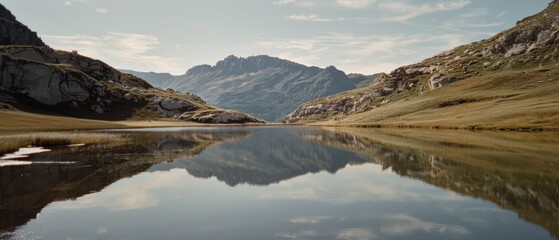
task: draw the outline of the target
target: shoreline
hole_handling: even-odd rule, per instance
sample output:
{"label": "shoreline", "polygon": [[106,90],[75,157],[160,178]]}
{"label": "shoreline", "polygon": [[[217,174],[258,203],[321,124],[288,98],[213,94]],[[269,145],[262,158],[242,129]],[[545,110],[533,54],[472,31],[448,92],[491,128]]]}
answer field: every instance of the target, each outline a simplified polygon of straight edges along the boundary
{"label": "shoreline", "polygon": [[46,115],[37,114],[18,111],[0,111],[0,136],[21,133],[51,132],[56,131],[75,131],[127,129],[158,128],[189,127],[258,127],[281,126],[305,126],[335,128],[373,128],[380,129],[384,128],[389,129],[413,129],[436,130],[440,129],[453,130],[486,131],[525,132],[555,132],[559,131],[559,126],[525,126],[489,125],[491,126],[477,125],[456,126],[448,125],[414,125],[379,123],[330,123],[326,122],[306,123],[253,123],[231,124],[217,124],[190,122],[180,121],[172,119],[138,120],[132,120],[110,121],[84,119],[60,116]]}

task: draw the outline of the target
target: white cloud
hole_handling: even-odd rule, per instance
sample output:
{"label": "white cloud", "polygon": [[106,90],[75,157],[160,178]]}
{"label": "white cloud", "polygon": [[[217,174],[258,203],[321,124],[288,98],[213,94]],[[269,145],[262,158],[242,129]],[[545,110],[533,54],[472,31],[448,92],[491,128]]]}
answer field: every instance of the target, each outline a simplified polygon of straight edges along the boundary
{"label": "white cloud", "polygon": [[108,9],[104,8],[98,8],[97,7],[96,12],[100,14],[104,14],[108,12]]}
{"label": "white cloud", "polygon": [[311,216],[307,217],[303,217],[290,219],[289,222],[296,224],[318,224],[325,220],[333,219],[333,217],[327,216]]}
{"label": "white cloud", "polygon": [[503,11],[499,13],[496,17],[500,17],[499,18],[504,16],[508,14],[508,11]]}
{"label": "white cloud", "polygon": [[462,226],[449,224],[439,223],[435,223],[418,219],[418,218],[413,217],[406,214],[397,215],[387,216],[385,219],[386,224],[380,228],[380,233],[388,235],[409,235],[418,232],[436,233],[446,235],[467,235],[472,232],[466,228]]}
{"label": "white cloud", "polygon": [[483,8],[474,8],[465,13],[458,15],[461,18],[476,18],[484,16],[488,14],[489,12],[487,9]]}
{"label": "white cloud", "polygon": [[288,5],[293,5],[301,7],[311,7],[316,6],[316,3],[312,1],[308,0],[280,0],[272,3],[275,5],[283,6]]}
{"label": "white cloud", "polygon": [[310,14],[312,15],[292,15],[288,17],[287,18],[287,19],[301,21],[307,21],[324,22],[328,22],[333,20],[329,19],[323,18],[318,15],[314,14]]}
{"label": "white cloud", "polygon": [[150,71],[154,71],[176,73],[184,72],[184,66],[178,63],[183,59],[172,57],[166,57],[149,54],[160,46],[159,39],[155,36],[131,33],[109,33],[103,36],[72,35],[62,36],[42,36],[53,48],[68,50],[77,50],[80,54],[91,57],[100,59],[118,68],[139,69]]}
{"label": "white cloud", "polygon": [[[460,9],[470,4],[472,2],[469,0],[456,0],[458,1],[442,2],[432,4],[428,4],[416,5],[400,2],[391,2],[383,3],[379,4],[379,10],[380,10],[390,16],[383,18],[383,21],[392,21],[405,22],[416,17],[433,13],[446,11],[450,11]],[[400,14],[396,16],[392,16],[395,14]]]}
{"label": "white cloud", "polygon": [[376,1],[377,0],[336,0],[336,2],[340,5],[344,7],[356,9],[365,8],[369,7],[370,5]]}
{"label": "white cloud", "polygon": [[273,2],[274,5],[286,5],[291,3],[295,3],[295,0],[281,0],[279,1]]}
{"label": "white cloud", "polygon": [[338,234],[337,239],[346,240],[371,240],[379,238],[376,234],[369,229],[363,228],[354,228],[352,229],[347,229]]}
{"label": "white cloud", "polygon": [[86,4],[90,2],[87,0],[68,0],[63,3],[67,6],[71,6],[75,3],[79,3]]}
{"label": "white cloud", "polygon": [[349,34],[338,34],[332,33],[330,34],[298,39],[283,39],[256,41],[255,44],[269,54],[288,59],[307,65],[314,65],[323,67],[333,65],[345,71],[370,74],[380,72],[389,72],[397,67],[424,59],[444,50],[450,49],[464,43],[464,34],[442,34],[438,35],[426,34],[371,35],[367,36],[360,36]]}
{"label": "white cloud", "polygon": [[[159,205],[159,198],[152,191],[173,185],[173,183],[183,180],[184,172],[179,170],[172,170],[168,172],[159,172],[136,176],[136,181],[140,181],[141,184],[127,184],[123,182],[116,183],[108,187],[99,193],[90,194],[80,197],[73,201],[67,202],[54,203],[52,207],[60,209],[84,209],[88,208],[101,207],[111,211],[120,211],[154,207]],[[107,229],[101,228],[101,231],[97,230],[99,234],[106,233]]]}

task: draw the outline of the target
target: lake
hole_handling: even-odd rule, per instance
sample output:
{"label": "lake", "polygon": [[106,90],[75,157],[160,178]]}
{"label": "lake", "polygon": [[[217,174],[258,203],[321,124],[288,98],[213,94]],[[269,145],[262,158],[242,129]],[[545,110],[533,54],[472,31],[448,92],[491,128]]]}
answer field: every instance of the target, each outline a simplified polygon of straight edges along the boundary
{"label": "lake", "polygon": [[556,239],[559,234],[559,135],[555,133],[531,133],[405,130],[389,129],[324,129],[304,127],[239,127],[235,128],[178,128],[131,130],[118,130],[131,140],[126,144],[108,147],[82,146],[59,148],[32,156],[26,160],[34,164],[5,166],[0,168],[0,239],[226,239],[230,240],[271,239],[331,239],[354,240],[381,239]]}

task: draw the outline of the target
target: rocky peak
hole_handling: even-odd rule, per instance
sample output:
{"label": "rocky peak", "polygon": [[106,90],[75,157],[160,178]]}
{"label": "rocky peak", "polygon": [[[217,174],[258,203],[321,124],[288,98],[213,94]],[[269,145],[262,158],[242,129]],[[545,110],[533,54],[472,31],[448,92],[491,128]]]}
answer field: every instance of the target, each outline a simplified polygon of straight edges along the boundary
{"label": "rocky peak", "polygon": [[188,75],[197,75],[207,73],[211,71],[213,67],[207,64],[203,64],[205,65],[200,65],[193,67],[186,72],[185,74]]}
{"label": "rocky peak", "polygon": [[7,9],[0,3],[0,45],[27,45],[42,46],[46,46],[44,42],[38,37],[36,33],[32,31],[26,26],[17,21],[15,16]]}
{"label": "rocky peak", "polygon": [[4,19],[10,21],[15,22],[16,20],[15,16],[7,9],[1,4],[0,5],[0,19]]}

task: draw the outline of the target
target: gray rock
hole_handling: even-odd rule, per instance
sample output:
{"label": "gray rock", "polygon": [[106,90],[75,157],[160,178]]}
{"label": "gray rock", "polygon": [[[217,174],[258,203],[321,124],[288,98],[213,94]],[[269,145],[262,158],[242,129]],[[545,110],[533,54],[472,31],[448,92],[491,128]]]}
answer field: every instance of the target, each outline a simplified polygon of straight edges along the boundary
{"label": "gray rock", "polygon": [[187,101],[166,97],[155,97],[154,102],[156,105],[158,112],[167,117],[176,117],[186,112],[193,111],[199,109],[194,105]]}
{"label": "gray rock", "polygon": [[429,80],[429,85],[430,89],[434,89],[442,87],[455,81],[456,79],[456,78],[443,75],[439,74],[434,74]]}
{"label": "gray rock", "polygon": [[242,113],[234,111],[211,110],[202,111],[190,112],[184,113],[177,117],[178,119],[188,121],[194,121],[194,122],[223,124],[234,123],[265,123],[265,121],[255,118],[247,114]]}
{"label": "gray rock", "polygon": [[509,49],[505,55],[505,57],[509,57],[518,55],[522,54],[526,52],[527,48],[526,44],[520,44],[513,46],[510,50]]}
{"label": "gray rock", "polygon": [[45,46],[45,43],[38,37],[36,33],[32,31],[26,26],[18,22],[14,15],[0,3],[0,22],[3,22],[0,25],[0,45],[24,45]]}

